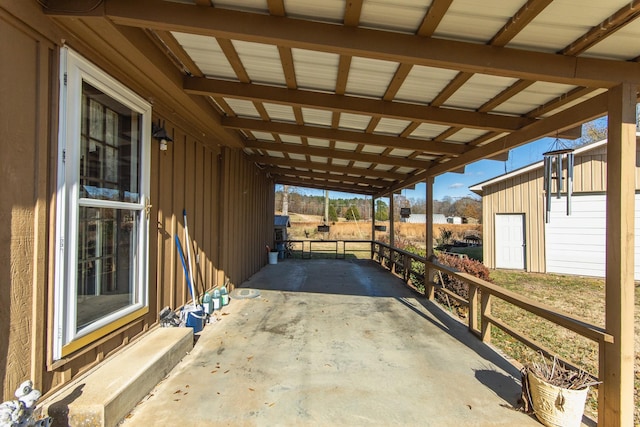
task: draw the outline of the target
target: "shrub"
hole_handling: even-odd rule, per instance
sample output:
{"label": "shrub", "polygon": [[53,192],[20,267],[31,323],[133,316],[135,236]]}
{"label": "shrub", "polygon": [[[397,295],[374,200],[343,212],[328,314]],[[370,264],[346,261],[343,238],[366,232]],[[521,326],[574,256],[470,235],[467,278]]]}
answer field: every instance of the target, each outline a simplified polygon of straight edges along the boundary
{"label": "shrub", "polygon": [[[439,254],[437,258],[439,263],[450,267],[460,272],[464,272],[486,281],[492,282],[490,276],[489,269],[480,262],[472,259],[463,258],[453,255]],[[436,275],[436,283],[440,282],[440,277],[442,281],[441,285],[467,300],[469,299],[469,289],[468,284],[448,274]],[[466,317],[466,307],[463,307],[455,301],[450,301],[444,294],[436,293],[436,300],[442,304],[446,304],[456,309],[457,313],[462,317]]]}

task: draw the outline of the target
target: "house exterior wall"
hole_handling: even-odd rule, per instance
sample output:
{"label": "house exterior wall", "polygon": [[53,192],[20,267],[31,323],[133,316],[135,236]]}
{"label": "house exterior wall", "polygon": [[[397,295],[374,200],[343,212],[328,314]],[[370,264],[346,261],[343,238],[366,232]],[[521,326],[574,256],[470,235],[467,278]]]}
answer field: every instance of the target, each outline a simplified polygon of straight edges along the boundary
{"label": "house exterior wall", "polygon": [[[546,272],[545,256],[545,229],[544,216],[545,204],[543,182],[543,166],[486,186],[483,190],[482,202],[483,206],[483,250],[484,264],[490,268],[495,268],[495,214],[521,213],[525,215],[526,263],[526,270],[532,272]],[[574,193],[603,193],[606,189],[606,146],[602,146],[595,149],[583,152],[575,157],[574,166]],[[637,190],[639,188],[640,168],[636,167],[635,181]]]}
{"label": "house exterior wall", "polygon": [[[11,399],[16,388],[25,379],[33,379],[36,387],[48,394],[58,389],[157,325],[159,312],[165,305],[177,309],[190,299],[174,241],[176,233],[183,240],[183,208],[187,211],[190,235],[198,254],[202,281],[197,282],[200,289],[222,285],[226,279],[233,288],[267,263],[264,244],[272,239],[274,183],[239,150],[220,147],[189,126],[189,117],[172,110],[176,107],[156,100],[153,106],[153,121],[164,120],[167,131],[175,139],[166,152],[160,152],[158,142],[152,139],[149,232],[149,312],[61,360],[53,361],[50,350],[52,338],[56,212],[59,51],[61,41],[75,39],[44,16],[37,2],[0,0],[0,53],[4,59],[0,65],[0,148],[2,155],[0,198],[0,388],[3,400]],[[69,45],[117,79],[127,75],[126,67],[106,61],[81,43]],[[138,90],[129,80],[121,82]]]}

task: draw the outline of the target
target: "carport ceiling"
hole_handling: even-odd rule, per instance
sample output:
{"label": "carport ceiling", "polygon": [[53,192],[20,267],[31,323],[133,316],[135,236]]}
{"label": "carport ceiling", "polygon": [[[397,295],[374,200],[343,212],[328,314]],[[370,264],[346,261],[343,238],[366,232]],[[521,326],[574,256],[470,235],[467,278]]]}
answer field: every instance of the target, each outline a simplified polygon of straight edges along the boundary
{"label": "carport ceiling", "polygon": [[[190,115],[195,124],[223,144],[242,148],[253,162],[264,168],[280,183],[382,196],[448,171],[459,171],[467,164],[483,158],[502,159],[509,149],[547,135],[577,138],[580,124],[606,114],[608,89],[622,82],[640,83],[640,1],[618,0],[327,0],[200,0],[184,1],[142,0],[48,1],[45,11],[81,41],[100,51],[98,39],[149,76],[150,62],[167,82],[163,87]],[[154,57],[148,45],[164,54],[164,62]]]}

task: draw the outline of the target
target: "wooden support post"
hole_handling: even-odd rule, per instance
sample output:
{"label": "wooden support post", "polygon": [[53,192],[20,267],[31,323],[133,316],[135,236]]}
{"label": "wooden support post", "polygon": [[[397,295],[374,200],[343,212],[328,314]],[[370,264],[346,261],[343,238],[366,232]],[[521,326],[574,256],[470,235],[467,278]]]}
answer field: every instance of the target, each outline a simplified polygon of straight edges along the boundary
{"label": "wooden support post", "polygon": [[395,241],[394,218],[394,195],[395,194],[391,193],[389,199],[390,200],[389,207],[389,242],[390,246],[395,247]]}
{"label": "wooden support post", "polygon": [[[425,233],[426,259],[429,261],[434,254],[433,249],[433,191],[434,177],[428,177],[426,181],[426,195],[425,199],[426,203],[426,228]],[[434,290],[431,284],[435,275],[435,270],[427,268],[425,264],[424,276],[426,296],[430,300],[434,300]]]}
{"label": "wooden support post", "polygon": [[491,316],[491,296],[488,292],[483,292],[481,296],[481,338],[483,342],[487,343],[491,343],[491,326],[488,319],[486,317],[487,315]]}
{"label": "wooden support post", "polygon": [[468,301],[469,299],[468,326],[470,331],[475,332],[479,331],[478,324],[478,287],[473,285],[469,284],[469,294]]}
{"label": "wooden support post", "polygon": [[605,325],[607,332],[614,337],[614,342],[604,345],[604,366],[600,366],[600,375],[604,382],[601,388],[604,395],[599,401],[605,405],[599,407],[599,425],[614,426],[629,426],[633,425],[634,401],[634,229],[635,193],[636,139],[635,111],[637,87],[624,83],[609,90],[607,162],[606,239],[606,290]]}
{"label": "wooden support post", "polygon": [[[371,241],[374,242],[375,240],[375,213],[376,215],[375,208],[375,197],[372,196],[371,204]],[[374,257],[374,246],[372,242],[371,247],[371,259],[375,258]]]}

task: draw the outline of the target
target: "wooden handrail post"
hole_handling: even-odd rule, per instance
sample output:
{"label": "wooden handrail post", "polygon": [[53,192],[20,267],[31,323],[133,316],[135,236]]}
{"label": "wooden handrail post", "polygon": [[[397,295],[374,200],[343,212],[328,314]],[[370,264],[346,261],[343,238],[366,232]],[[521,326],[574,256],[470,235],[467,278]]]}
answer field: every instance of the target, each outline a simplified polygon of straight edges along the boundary
{"label": "wooden handrail post", "polygon": [[468,299],[469,303],[468,311],[469,309],[468,316],[469,316],[468,323],[469,330],[473,332],[479,331],[478,324],[478,287],[473,285],[469,284],[469,295]]}
{"label": "wooden handrail post", "polygon": [[433,279],[435,276],[435,270],[430,268],[429,267],[430,261],[425,261],[424,275],[425,291],[425,295],[428,300],[433,301],[435,297],[435,289],[433,285]]}
{"label": "wooden handrail post", "polygon": [[481,297],[481,338],[483,342],[487,343],[491,343],[491,326],[490,322],[486,317],[487,315],[491,316],[491,295],[487,292],[482,292]]}
{"label": "wooden handrail post", "polygon": [[404,259],[403,272],[404,277],[404,281],[408,284],[410,283],[411,260],[411,257],[407,255],[403,255]]}

